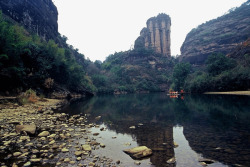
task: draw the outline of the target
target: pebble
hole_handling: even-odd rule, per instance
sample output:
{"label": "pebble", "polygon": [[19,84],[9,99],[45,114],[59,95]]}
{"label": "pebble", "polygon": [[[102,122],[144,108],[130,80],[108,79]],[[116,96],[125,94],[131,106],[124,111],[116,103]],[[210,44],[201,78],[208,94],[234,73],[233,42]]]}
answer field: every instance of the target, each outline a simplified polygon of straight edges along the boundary
{"label": "pebble", "polygon": [[[22,107],[13,113],[8,112],[7,116],[2,116],[3,113],[0,107],[0,124],[6,120],[13,123],[11,124],[1,124],[0,127],[3,132],[0,136],[2,143],[0,146],[0,151],[8,150],[10,145],[15,145],[16,151],[11,155],[6,155],[5,159],[11,160],[14,164],[0,163],[0,167],[7,166],[5,165],[16,167],[21,165],[25,167],[29,167],[34,165],[39,166],[51,166],[50,162],[56,163],[56,166],[62,166],[62,162],[66,162],[73,166],[92,166],[99,165],[104,163],[110,166],[114,165],[111,159],[99,157],[92,154],[91,150],[94,149],[104,148],[105,144],[97,142],[95,138],[91,138],[91,133],[88,128],[91,127],[100,128],[101,132],[106,128],[95,124],[88,124],[85,116],[76,115],[68,119],[68,115],[64,113],[55,113],[51,112],[51,107],[46,107],[47,105],[40,107],[32,104]],[[25,132],[18,134],[10,130],[12,125],[14,129],[17,124],[23,125],[28,124],[32,124],[36,125],[36,131],[41,132],[36,135],[31,137]],[[69,158],[65,157],[71,149],[75,154]],[[86,143],[83,146],[80,140],[74,140],[84,138]],[[18,163],[14,157],[22,157],[22,159],[18,159]],[[80,162],[86,159],[86,164],[81,164]],[[97,136],[101,133],[93,133],[92,136]],[[116,164],[120,164],[120,160],[116,162]],[[61,153],[56,153],[61,150]],[[37,112],[38,110],[43,112]],[[76,161],[79,161],[77,164]]]}
{"label": "pebble", "polygon": [[65,162],[69,162],[72,161],[68,158],[65,158],[64,161]]}
{"label": "pebble", "polygon": [[46,137],[50,135],[51,134],[47,131],[44,131],[42,132],[37,136],[42,137]]}
{"label": "pebble", "polygon": [[140,165],[142,163],[138,161],[135,161],[134,164],[136,165]]}
{"label": "pebble", "polygon": [[86,144],[84,145],[82,145],[83,150],[86,151],[91,151],[91,146]]}
{"label": "pebble", "polygon": [[29,167],[31,164],[31,162],[30,161],[26,162],[23,166],[24,167]]}
{"label": "pebble", "polygon": [[100,142],[100,147],[104,148],[105,146],[105,144],[101,143]]}
{"label": "pebble", "polygon": [[37,159],[30,159],[30,161],[35,163],[38,162],[39,162],[43,159],[39,158],[35,158]]}
{"label": "pebble", "polygon": [[75,155],[78,156],[82,155],[82,151],[77,151],[76,150]]}
{"label": "pebble", "polygon": [[19,152],[14,152],[16,153],[12,153],[14,154],[12,155],[16,157],[21,155],[23,153]]}
{"label": "pebble", "polygon": [[175,157],[172,158],[167,161],[168,164],[172,164],[176,162],[176,161]]}
{"label": "pebble", "polygon": [[68,152],[70,151],[66,148],[64,148],[60,151],[64,152]]}

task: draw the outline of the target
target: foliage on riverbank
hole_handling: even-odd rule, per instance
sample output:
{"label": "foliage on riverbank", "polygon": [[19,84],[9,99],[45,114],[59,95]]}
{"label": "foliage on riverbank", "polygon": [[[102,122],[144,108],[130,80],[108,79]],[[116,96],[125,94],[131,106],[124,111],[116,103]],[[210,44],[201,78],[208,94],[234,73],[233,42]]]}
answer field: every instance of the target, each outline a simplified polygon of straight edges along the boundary
{"label": "foliage on riverbank", "polygon": [[94,63],[97,69],[88,72],[93,80],[94,85],[98,88],[98,93],[111,93],[115,92],[122,93],[145,92],[165,91],[169,87],[171,83],[172,71],[176,60],[172,57],[168,58],[156,53],[152,50],[148,49],[134,49],[128,51],[115,53],[107,57],[106,60],[98,65],[98,62]]}
{"label": "foliage on riverbank", "polygon": [[[0,11],[0,69],[1,91],[19,92],[31,88],[42,91],[42,90],[51,91],[57,84],[71,91],[79,92],[88,90],[90,91],[95,89],[90,79],[86,74],[83,64],[85,60],[84,55],[80,54],[72,48],[68,47],[63,48],[58,46],[53,40],[45,41],[36,35],[30,33],[16,23],[14,23],[5,18]],[[54,82],[54,84],[47,88],[46,83],[50,77]],[[67,47],[66,41],[65,44]]]}
{"label": "foliage on riverbank", "polygon": [[243,58],[237,61],[228,57],[224,55],[219,54],[217,55],[211,55],[208,59],[205,66],[205,69],[201,70],[198,70],[188,76],[185,82],[185,87],[188,91],[192,92],[196,92],[219,91],[223,91],[244,90],[248,90],[250,87],[250,65],[249,67],[250,59],[250,55],[247,54],[241,57]]}

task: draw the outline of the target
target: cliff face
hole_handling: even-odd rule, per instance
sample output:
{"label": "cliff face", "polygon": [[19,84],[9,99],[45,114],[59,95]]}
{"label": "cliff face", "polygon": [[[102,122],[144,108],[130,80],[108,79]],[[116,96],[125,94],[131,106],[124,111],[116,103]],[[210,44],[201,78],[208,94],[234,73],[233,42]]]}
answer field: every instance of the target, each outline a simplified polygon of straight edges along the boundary
{"label": "cliff face", "polygon": [[3,13],[22,25],[26,28],[35,33],[44,39],[48,40],[49,39],[55,39],[58,35],[58,26],[57,22],[58,18],[58,12],[56,7],[53,3],[52,0],[1,0],[0,3],[0,9]]}
{"label": "cliff face", "polygon": [[170,45],[170,34],[171,20],[169,16],[165,14],[160,14],[156,17],[153,17],[148,20],[147,23],[147,28],[143,28],[140,33],[140,35],[135,42],[135,48],[143,47],[147,48],[151,48],[155,50],[156,52],[164,55],[169,57],[171,56]]}
{"label": "cliff face", "polygon": [[180,60],[183,61],[189,62],[192,64],[203,64],[209,55],[213,53],[220,53],[227,54],[234,50],[234,49],[238,44],[247,40],[250,36],[250,25],[249,27],[250,19],[250,1],[245,3],[240,7],[229,13],[218,18],[205,23],[201,25],[189,32],[181,48],[181,53]]}

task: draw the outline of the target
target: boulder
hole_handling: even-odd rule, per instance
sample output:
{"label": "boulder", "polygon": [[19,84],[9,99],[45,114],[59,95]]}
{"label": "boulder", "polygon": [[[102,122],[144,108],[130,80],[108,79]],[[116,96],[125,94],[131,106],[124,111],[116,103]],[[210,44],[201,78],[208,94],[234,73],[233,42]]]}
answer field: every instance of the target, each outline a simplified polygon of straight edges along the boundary
{"label": "boulder", "polygon": [[145,146],[138,146],[140,147],[136,147],[129,149],[123,150],[124,152],[128,154],[134,159],[139,159],[152,155],[152,150],[148,148]]}
{"label": "boulder", "polygon": [[30,124],[32,125],[17,125],[16,128],[15,127],[17,133],[19,133],[23,131],[24,131],[31,134],[35,134],[36,129],[36,125],[34,124]]}

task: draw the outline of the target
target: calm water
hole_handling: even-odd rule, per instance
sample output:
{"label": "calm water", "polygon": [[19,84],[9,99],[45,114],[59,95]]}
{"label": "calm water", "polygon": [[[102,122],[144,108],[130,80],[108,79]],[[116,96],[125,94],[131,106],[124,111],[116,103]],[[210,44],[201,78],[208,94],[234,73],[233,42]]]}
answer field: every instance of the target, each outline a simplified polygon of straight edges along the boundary
{"label": "calm water", "polygon": [[[208,165],[217,167],[224,166],[250,166],[250,96],[210,95],[188,95],[183,98],[172,99],[165,94],[161,93],[153,94],[135,94],[114,96],[110,95],[104,96],[98,96],[88,99],[83,99],[73,103],[63,111],[72,114],[90,114],[90,121],[94,121],[95,116],[101,116],[101,119],[95,123],[100,125],[100,128],[92,128],[91,131],[101,133],[96,137],[97,141],[105,144],[106,148],[93,151],[98,155],[105,155],[111,158],[115,161],[120,160],[123,166],[134,166],[134,160],[121,150],[137,146],[144,145],[153,150],[153,155],[146,159],[140,161],[142,166],[171,166],[165,162],[172,157],[176,157],[177,161],[173,166],[193,167],[200,166],[199,159],[206,158],[216,161]],[[179,146],[175,149],[172,142],[175,141]],[[105,131],[100,131],[101,126],[108,129]],[[135,126],[135,129],[130,129],[131,126]],[[111,139],[114,135],[117,139]]]}

